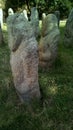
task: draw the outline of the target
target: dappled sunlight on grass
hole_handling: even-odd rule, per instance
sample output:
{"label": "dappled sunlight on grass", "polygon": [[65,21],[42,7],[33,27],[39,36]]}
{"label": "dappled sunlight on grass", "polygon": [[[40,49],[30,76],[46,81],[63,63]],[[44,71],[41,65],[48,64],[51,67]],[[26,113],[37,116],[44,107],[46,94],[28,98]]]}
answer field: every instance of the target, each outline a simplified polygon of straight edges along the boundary
{"label": "dappled sunlight on grass", "polygon": [[42,19],[41,21],[40,19],[39,24],[40,30],[42,27]]}
{"label": "dappled sunlight on grass", "polygon": [[2,27],[3,31],[7,31],[7,24],[5,22],[3,25],[3,29]]}
{"label": "dappled sunlight on grass", "polygon": [[53,95],[57,94],[58,90],[58,87],[56,86],[51,86],[51,88],[50,86],[48,90],[51,95]]}

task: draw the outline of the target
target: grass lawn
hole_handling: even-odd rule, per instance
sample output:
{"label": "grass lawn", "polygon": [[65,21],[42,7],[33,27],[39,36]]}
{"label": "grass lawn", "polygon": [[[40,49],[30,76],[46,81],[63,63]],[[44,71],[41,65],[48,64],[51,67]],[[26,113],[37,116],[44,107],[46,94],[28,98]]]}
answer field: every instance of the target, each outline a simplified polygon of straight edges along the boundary
{"label": "grass lawn", "polygon": [[0,46],[0,130],[73,130],[73,49],[71,48],[65,48],[63,44],[63,35],[65,22],[61,23],[60,22],[61,37],[61,41],[59,45],[59,52],[58,57],[53,67],[50,71],[46,71],[39,69],[39,82],[42,94],[42,99],[41,103],[34,102],[31,106],[28,107],[28,106],[21,104],[15,90],[12,77],[11,70],[9,62],[9,57],[10,53],[7,42],[7,37],[6,26],[4,30],[5,45]]}

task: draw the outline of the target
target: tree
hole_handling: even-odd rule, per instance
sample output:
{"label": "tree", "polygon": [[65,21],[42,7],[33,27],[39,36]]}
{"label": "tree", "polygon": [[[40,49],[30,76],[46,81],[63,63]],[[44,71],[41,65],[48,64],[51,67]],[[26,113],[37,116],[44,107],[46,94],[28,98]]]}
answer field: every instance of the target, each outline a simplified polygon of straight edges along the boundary
{"label": "tree", "polygon": [[41,15],[44,11],[46,14],[56,11],[54,10],[59,10],[61,14],[61,18],[63,16],[68,16],[68,14],[71,9],[73,4],[73,0],[2,0],[5,1],[5,8],[7,12],[8,8],[11,8],[9,7],[13,8],[13,9],[15,12],[19,9],[17,8],[21,8],[21,9],[25,7],[26,6],[28,11],[30,12],[31,8],[31,7],[36,6],[38,9],[40,17],[41,17]]}

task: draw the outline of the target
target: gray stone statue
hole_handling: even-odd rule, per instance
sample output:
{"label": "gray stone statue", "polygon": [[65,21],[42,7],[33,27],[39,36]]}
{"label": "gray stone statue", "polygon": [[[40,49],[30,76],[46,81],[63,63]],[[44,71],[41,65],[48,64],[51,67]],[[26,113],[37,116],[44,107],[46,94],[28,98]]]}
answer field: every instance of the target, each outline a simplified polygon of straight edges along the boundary
{"label": "gray stone statue", "polygon": [[43,19],[42,25],[42,29],[41,38],[39,44],[39,60],[40,66],[46,68],[44,67],[49,68],[53,65],[53,63],[55,60],[56,59],[58,50],[57,51],[58,47],[58,46],[60,38],[60,32],[58,27],[57,20],[56,16],[53,14],[48,14],[45,19]]}
{"label": "gray stone statue", "polygon": [[40,33],[39,22],[39,16],[38,11],[36,7],[32,7],[34,8],[31,8],[31,18],[30,16],[31,23],[34,33],[34,34],[37,39]]}
{"label": "gray stone statue", "polygon": [[14,13],[14,12],[12,8],[9,8],[8,11],[8,15],[13,15]]}
{"label": "gray stone statue", "polygon": [[9,47],[11,51],[10,62],[13,76],[14,82],[15,87],[18,94],[22,102],[29,102],[33,99],[38,98],[39,100],[40,96],[40,93],[38,81],[38,47],[36,39],[35,39],[33,31],[29,21],[22,15],[24,14],[15,14],[13,15],[8,17],[7,21],[8,35]]}
{"label": "gray stone statue", "polygon": [[73,9],[72,9],[67,20],[65,28],[64,37],[64,45],[67,47],[73,47]]}
{"label": "gray stone statue", "polygon": [[3,26],[3,11],[1,7],[0,9],[0,19],[1,29]]}
{"label": "gray stone statue", "polygon": [[58,26],[59,28],[60,20],[60,11],[57,10],[53,13],[56,15],[58,22]]}
{"label": "gray stone statue", "polygon": [[28,20],[27,11],[28,10],[23,10],[24,17]]}
{"label": "gray stone statue", "polygon": [[45,19],[46,18],[46,14],[44,13],[42,13],[42,19]]}

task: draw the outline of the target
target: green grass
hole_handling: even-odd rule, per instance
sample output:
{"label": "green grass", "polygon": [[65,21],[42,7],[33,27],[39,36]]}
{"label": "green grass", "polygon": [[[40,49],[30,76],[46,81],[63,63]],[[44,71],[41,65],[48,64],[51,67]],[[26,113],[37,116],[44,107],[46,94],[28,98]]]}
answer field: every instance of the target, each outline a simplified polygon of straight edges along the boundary
{"label": "green grass", "polygon": [[73,52],[72,48],[65,48],[63,44],[63,38],[64,26],[62,23],[62,27],[60,24],[61,36],[61,41],[59,47],[59,54],[57,59],[53,67],[50,71],[46,70],[39,69],[39,82],[41,90],[42,95],[42,99],[40,103],[38,103],[34,102],[31,106],[28,106],[21,104],[15,90],[12,77],[11,70],[9,62],[9,57],[10,53],[7,42],[6,35],[6,30],[4,30],[4,37],[6,40],[4,41],[6,41],[4,45],[0,46],[0,130],[73,130]]}

